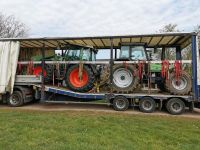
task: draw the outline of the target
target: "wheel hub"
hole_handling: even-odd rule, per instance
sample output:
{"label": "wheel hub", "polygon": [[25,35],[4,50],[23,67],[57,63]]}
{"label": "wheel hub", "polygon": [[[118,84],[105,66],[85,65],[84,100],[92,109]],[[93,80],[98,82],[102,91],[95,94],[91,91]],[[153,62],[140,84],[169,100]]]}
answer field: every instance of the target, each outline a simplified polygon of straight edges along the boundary
{"label": "wheel hub", "polygon": [[119,108],[124,108],[125,106],[125,102],[122,100],[117,100],[116,102],[116,106]]}
{"label": "wheel hub", "polygon": [[173,102],[172,107],[174,110],[174,111],[178,111],[176,112],[180,111],[181,107],[179,103],[174,103]]}
{"label": "wheel hub", "polygon": [[152,106],[151,102],[147,101],[144,101],[143,106],[146,110],[150,110],[153,106]]}
{"label": "wheel hub", "polygon": [[87,72],[84,70],[83,71],[82,75],[82,79],[79,78],[79,68],[78,67],[73,70],[71,72],[69,76],[70,82],[74,87],[79,88],[85,86],[89,81]]}
{"label": "wheel hub", "polygon": [[125,80],[125,76],[121,76],[121,80]]}
{"label": "wheel hub", "polygon": [[15,95],[12,95],[10,98],[10,103],[13,105],[17,104],[19,102],[19,98]]}

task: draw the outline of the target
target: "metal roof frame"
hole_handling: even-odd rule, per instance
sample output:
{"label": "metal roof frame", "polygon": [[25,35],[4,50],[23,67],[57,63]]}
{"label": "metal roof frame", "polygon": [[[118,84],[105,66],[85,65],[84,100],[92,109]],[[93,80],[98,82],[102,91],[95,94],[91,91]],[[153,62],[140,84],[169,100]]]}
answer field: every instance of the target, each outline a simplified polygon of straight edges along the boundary
{"label": "metal roof frame", "polygon": [[183,32],[180,33],[168,33],[154,34],[128,35],[124,35],[118,36],[120,35],[114,36],[100,36],[80,37],[51,37],[31,38],[0,38],[0,41],[18,41],[21,43],[21,47],[24,48],[41,48],[45,45],[46,48],[56,48],[63,44],[68,43],[70,43],[76,45],[76,44],[86,46],[92,46],[96,49],[110,49],[111,43],[111,38],[113,41],[113,48],[119,48],[119,43],[133,42],[134,43],[145,43],[149,47],[164,47],[162,46],[169,47],[181,45],[182,48],[186,47],[187,45],[191,43],[191,39],[192,35],[197,35],[197,33],[193,32],[189,33]]}

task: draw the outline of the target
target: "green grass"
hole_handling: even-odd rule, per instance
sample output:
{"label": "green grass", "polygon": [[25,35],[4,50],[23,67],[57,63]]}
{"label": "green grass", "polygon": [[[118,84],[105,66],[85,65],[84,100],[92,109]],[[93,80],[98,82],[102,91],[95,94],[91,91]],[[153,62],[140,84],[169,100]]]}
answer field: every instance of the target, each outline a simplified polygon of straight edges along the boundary
{"label": "green grass", "polygon": [[200,149],[200,120],[168,116],[152,116],[138,115],[116,114],[88,112],[75,112],[71,111],[59,112],[48,112],[17,110],[0,110],[0,149],[11,150],[18,149],[23,150],[34,149],[38,150],[43,149],[51,150],[74,149],[74,150],[81,149],[85,150],[96,149],[131,149],[129,150],[138,149],[147,149],[151,150],[158,149]]}

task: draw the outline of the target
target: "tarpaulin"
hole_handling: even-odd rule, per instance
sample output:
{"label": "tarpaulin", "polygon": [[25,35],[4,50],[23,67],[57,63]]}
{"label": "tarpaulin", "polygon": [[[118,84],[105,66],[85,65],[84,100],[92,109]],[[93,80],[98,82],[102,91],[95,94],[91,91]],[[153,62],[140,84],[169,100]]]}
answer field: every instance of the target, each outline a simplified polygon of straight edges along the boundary
{"label": "tarpaulin", "polygon": [[18,59],[20,47],[20,43],[15,41],[3,41],[1,42],[0,43],[0,94],[8,92],[11,93],[13,92],[14,83],[15,79],[16,72]]}

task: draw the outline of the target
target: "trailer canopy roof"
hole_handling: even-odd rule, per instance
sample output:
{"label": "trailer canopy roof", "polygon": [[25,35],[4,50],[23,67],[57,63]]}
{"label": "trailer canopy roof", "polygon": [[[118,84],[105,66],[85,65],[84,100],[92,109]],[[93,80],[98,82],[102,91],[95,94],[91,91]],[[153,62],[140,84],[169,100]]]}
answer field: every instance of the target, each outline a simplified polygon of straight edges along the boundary
{"label": "trailer canopy roof", "polygon": [[21,47],[24,48],[41,48],[44,46],[47,48],[56,48],[61,47],[68,43],[72,44],[85,45],[92,46],[97,49],[109,49],[111,45],[111,38],[113,41],[113,47],[115,48],[119,48],[119,44],[122,43],[144,43],[149,47],[160,47],[164,46],[168,47],[172,46],[176,46],[180,45],[182,49],[183,48],[184,48],[190,44],[192,35],[196,35],[196,33],[167,33],[163,34],[156,34],[138,35],[134,35],[114,36],[106,36],[86,37],[54,37],[34,38],[4,38],[0,39],[0,41],[6,41],[10,40],[11,41],[20,41]]}

